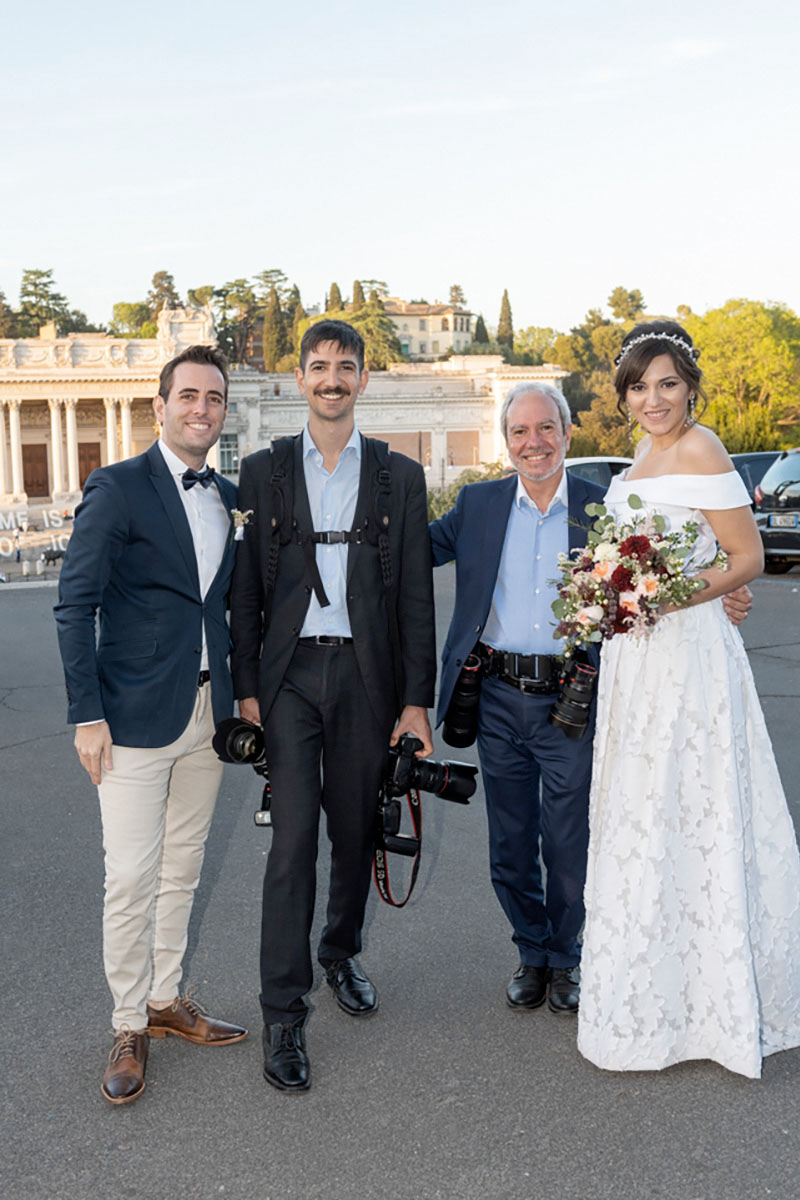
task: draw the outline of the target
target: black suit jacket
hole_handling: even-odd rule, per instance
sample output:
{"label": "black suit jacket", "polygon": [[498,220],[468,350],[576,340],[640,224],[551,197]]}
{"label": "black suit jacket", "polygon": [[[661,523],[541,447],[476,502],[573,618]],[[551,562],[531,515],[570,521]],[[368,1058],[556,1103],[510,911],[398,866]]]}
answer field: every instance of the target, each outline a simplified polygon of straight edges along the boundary
{"label": "black suit jacket", "polygon": [[[185,510],[160,448],[154,444],[146,453],[93,472],[88,479],[63,564],[55,613],[69,701],[68,721],[78,723],[107,719],[114,744],[147,748],[167,745],[178,738],[188,723],[195,703],[205,621],[214,717],[217,722],[232,713],[232,685],[227,662],[230,640],[226,618],[227,598],[235,555],[232,528],[218,572],[205,598],[201,597],[195,550]],[[217,473],[215,482],[228,513],[236,501],[236,486]],[[95,625],[99,611],[99,639]]]}
{"label": "black suit jacket", "polygon": [[[377,548],[367,542],[348,545],[347,574],[347,604],[358,669],[381,726],[389,729],[404,705],[432,707],[436,674],[432,566],[427,527],[426,491],[422,467],[401,454],[390,454],[389,537],[394,581],[388,595],[383,586]],[[265,622],[266,570],[273,530],[272,450],[263,450],[244,458],[240,471],[239,500],[241,511],[254,510],[238,548],[231,595],[232,669],[236,697],[258,696],[262,720],[266,719],[295,650],[311,597],[303,549],[293,541],[281,547],[277,577],[269,614]],[[313,529],[302,467],[302,435],[296,436],[293,449],[295,496],[294,519],[300,529]],[[372,521],[373,483],[368,474],[368,453],[362,436],[361,474],[353,528],[359,527],[366,516]],[[399,656],[393,656],[387,602],[395,609],[399,634]]]}
{"label": "black suit jacket", "polygon": [[[517,487],[517,474],[502,479],[476,483],[462,487],[453,510],[431,524],[430,529],[435,566],[455,560],[457,576],[454,612],[442,655],[442,668],[437,723],[444,719],[461,666],[481,636],[489,615],[511,509]],[[586,544],[586,534],[592,520],[584,511],[587,503],[603,501],[604,489],[578,477],[568,474],[568,538],[570,550]],[[557,568],[553,562],[553,576]]]}

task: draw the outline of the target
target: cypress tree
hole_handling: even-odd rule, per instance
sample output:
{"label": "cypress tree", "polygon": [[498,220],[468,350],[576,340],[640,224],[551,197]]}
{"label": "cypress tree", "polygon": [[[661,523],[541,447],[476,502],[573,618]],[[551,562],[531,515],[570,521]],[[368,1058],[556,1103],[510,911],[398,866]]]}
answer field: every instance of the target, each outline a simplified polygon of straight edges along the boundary
{"label": "cypress tree", "polygon": [[338,285],[334,282],[331,286],[327,301],[326,311],[330,312],[343,310],[343,303],[341,293]]}
{"label": "cypress tree", "polygon": [[496,339],[499,344],[506,346],[509,352],[513,352],[513,333],[512,314],[507,289],[505,289],[503,294],[497,331]]}
{"label": "cypress tree", "polygon": [[351,311],[356,312],[360,310],[365,304],[365,298],[362,286],[360,280],[354,280],[353,287]]}
{"label": "cypress tree", "polygon": [[270,287],[264,319],[262,340],[263,354],[265,369],[271,372],[275,370],[278,360],[286,354],[289,350],[283,316],[275,287]]}
{"label": "cypress tree", "polygon": [[482,314],[479,315],[476,321],[475,330],[473,341],[476,343],[485,344],[489,344],[489,335]]}

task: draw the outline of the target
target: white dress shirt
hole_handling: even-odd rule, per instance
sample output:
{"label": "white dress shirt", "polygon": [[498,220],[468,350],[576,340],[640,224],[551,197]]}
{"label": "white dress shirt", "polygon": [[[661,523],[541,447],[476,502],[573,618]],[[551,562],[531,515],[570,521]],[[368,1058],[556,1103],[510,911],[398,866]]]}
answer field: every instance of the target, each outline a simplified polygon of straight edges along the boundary
{"label": "white dress shirt", "polygon": [[[217,574],[225,551],[227,539],[231,532],[231,520],[214,481],[207,489],[198,483],[189,489],[183,488],[182,477],[188,466],[160,439],[158,445],[173,478],[187,516],[196,555],[201,598],[204,598]],[[203,622],[202,641],[202,652],[200,670],[208,670],[208,659],[205,626]]]}

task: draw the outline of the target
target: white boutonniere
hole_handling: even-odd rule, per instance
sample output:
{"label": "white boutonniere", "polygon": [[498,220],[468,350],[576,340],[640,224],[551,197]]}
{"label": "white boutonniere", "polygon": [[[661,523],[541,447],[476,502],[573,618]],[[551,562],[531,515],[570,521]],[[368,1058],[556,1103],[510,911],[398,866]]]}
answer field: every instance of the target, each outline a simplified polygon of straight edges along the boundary
{"label": "white boutonniere", "polygon": [[242,511],[236,508],[231,508],[231,515],[233,522],[233,540],[238,541],[243,540],[245,526],[250,525],[250,518],[253,514],[253,510]]}

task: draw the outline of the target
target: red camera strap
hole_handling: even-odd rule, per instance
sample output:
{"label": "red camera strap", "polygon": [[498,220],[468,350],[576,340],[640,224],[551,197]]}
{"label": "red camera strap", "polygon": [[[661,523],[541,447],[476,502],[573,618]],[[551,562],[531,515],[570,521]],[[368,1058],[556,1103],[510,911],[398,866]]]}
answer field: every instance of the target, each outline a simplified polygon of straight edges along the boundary
{"label": "red camera strap", "polygon": [[411,876],[406,895],[401,901],[395,900],[391,892],[387,856],[387,852],[382,848],[376,846],[373,861],[373,875],[378,892],[385,903],[393,907],[401,908],[408,902],[416,882],[419,866],[421,848],[422,818],[420,795],[419,791],[413,790],[405,795],[411,818],[413,834],[420,841],[420,850],[414,855],[411,872]]}

